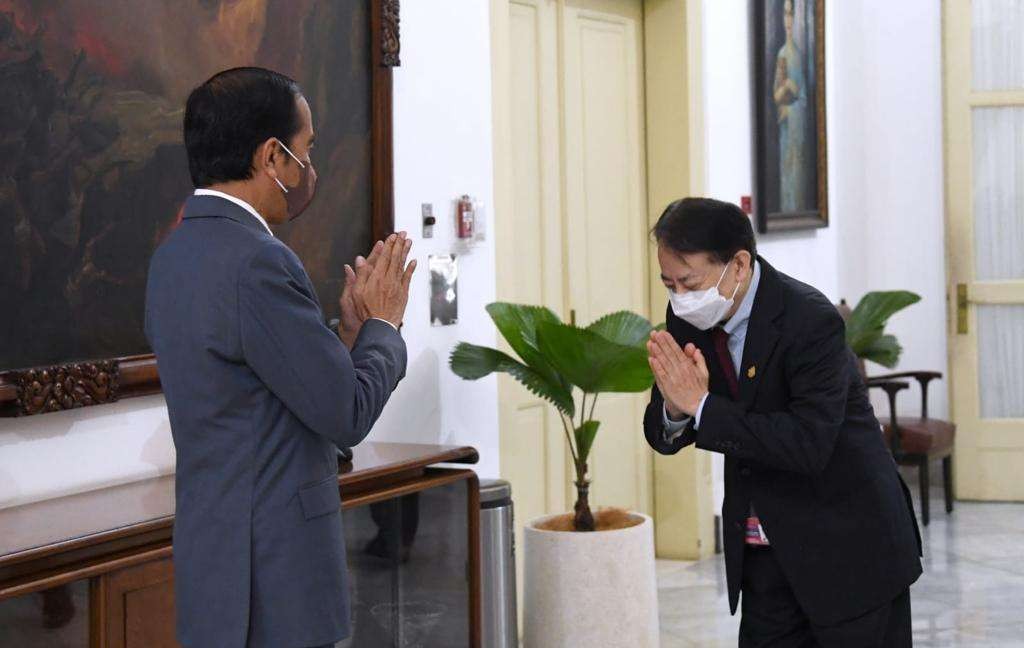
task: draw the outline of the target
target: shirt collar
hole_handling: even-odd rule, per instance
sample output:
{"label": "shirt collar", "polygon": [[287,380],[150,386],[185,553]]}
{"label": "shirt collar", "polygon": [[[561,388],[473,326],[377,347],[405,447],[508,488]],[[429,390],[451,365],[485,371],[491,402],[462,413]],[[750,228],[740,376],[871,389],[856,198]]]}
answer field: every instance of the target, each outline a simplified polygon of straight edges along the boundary
{"label": "shirt collar", "polygon": [[251,214],[266,228],[267,232],[274,236],[265,219],[247,202],[234,196],[215,190],[201,188],[194,191],[194,195],[199,196],[215,196],[229,201],[241,207]]}
{"label": "shirt collar", "polygon": [[737,311],[722,327],[727,334],[731,335],[742,326],[745,326],[751,315],[753,305],[758,288],[761,275],[761,269],[760,264],[755,258],[753,268],[753,276],[749,287]]}

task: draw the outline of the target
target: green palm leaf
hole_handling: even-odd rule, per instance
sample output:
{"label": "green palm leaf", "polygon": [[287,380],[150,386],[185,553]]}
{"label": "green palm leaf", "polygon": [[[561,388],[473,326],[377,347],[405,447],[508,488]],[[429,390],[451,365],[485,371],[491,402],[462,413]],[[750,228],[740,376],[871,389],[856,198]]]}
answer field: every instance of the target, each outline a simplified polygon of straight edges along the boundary
{"label": "green palm leaf", "polygon": [[877,291],[868,293],[860,300],[847,322],[846,335],[848,344],[858,357],[875,360],[866,356],[869,352],[892,363],[884,366],[893,366],[897,363],[901,349],[894,339],[883,341],[884,329],[890,317],[897,312],[921,300],[920,295],[907,291]]}
{"label": "green palm leaf", "polygon": [[634,313],[627,311],[620,311],[605,316],[588,325],[587,330],[595,333],[611,342],[625,346],[645,346],[653,328],[648,320]]}
{"label": "green palm leaf", "polygon": [[537,327],[542,323],[561,323],[559,317],[548,308],[535,306],[496,302],[488,305],[486,309],[503,337],[523,362],[550,382],[561,384],[567,391],[569,387],[551,365],[549,361],[539,350],[537,340]]}
{"label": "green palm leaf", "polygon": [[574,430],[575,439],[578,450],[578,460],[581,462],[586,462],[596,436],[600,423],[594,420],[589,420]]}
{"label": "green palm leaf", "polygon": [[495,349],[467,343],[459,343],[452,352],[449,362],[452,371],[457,375],[468,380],[475,380],[496,372],[503,372],[512,376],[534,394],[550,402],[569,417],[573,417],[575,410],[575,403],[570,389],[563,386],[560,381],[551,381],[530,367],[523,364],[506,354]]}
{"label": "green palm leaf", "polygon": [[610,392],[640,392],[649,389],[653,383],[653,375],[649,367],[645,348],[638,346],[628,346],[615,343],[590,330],[558,323],[541,323],[538,328],[539,349],[550,361],[553,367],[572,384],[587,393]]}
{"label": "green palm leaf", "polygon": [[891,335],[883,335],[878,338],[868,347],[864,348],[859,357],[871,361],[888,368],[894,368],[898,363],[902,348],[895,337]]}

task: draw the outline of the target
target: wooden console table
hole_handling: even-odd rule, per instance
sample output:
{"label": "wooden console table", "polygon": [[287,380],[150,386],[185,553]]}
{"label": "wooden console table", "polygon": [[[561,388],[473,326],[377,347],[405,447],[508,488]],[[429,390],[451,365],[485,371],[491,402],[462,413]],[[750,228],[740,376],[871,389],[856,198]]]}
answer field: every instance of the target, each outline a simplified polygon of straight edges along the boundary
{"label": "wooden console table", "polygon": [[[0,510],[0,645],[111,648],[158,648],[175,645],[172,565],[173,475],[57,500]],[[478,456],[474,448],[415,444],[366,443],[354,448],[354,461],[338,474],[353,595],[353,636],[340,646],[480,646],[479,487],[473,470],[436,465],[476,463]],[[118,511],[127,511],[128,520],[118,520]]]}

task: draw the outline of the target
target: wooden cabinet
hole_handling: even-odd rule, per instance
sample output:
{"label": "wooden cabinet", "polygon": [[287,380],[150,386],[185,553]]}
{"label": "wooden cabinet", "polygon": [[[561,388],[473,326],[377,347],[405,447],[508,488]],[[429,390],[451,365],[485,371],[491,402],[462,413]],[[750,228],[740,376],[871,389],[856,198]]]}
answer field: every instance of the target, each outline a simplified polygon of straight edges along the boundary
{"label": "wooden cabinet", "polygon": [[170,558],[156,560],[124,568],[92,579],[90,593],[92,616],[91,624],[92,646],[108,648],[176,648],[175,632],[173,562]]}
{"label": "wooden cabinet", "polygon": [[[478,459],[474,449],[420,444],[367,444],[355,448],[354,464],[345,466],[339,477],[352,594],[353,634],[341,647],[421,645],[427,648],[478,648],[480,640],[479,490],[475,472],[466,469],[430,467],[438,463],[473,463]],[[99,529],[36,547],[7,552],[0,536],[0,646],[57,646],[64,648],[176,648],[172,540],[173,516],[168,515],[115,529]],[[24,510],[15,513],[20,524],[60,525],[52,506],[42,507],[38,520]],[[100,493],[87,505],[99,507],[109,506]],[[0,510],[0,529],[11,519]],[[76,510],[78,519],[88,511]]]}

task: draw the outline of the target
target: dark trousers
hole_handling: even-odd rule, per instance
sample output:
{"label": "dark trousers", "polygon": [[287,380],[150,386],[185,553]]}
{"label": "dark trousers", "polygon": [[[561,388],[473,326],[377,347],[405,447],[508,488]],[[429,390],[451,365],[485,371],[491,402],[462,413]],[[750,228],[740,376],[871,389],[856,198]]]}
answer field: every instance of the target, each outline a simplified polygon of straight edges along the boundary
{"label": "dark trousers", "polygon": [[748,547],[745,552],[742,577],[741,620],[739,639],[739,648],[846,648],[902,648],[912,646],[910,602],[909,588],[893,600],[858,617],[829,626],[822,626],[811,623],[800,607],[771,549]]}

